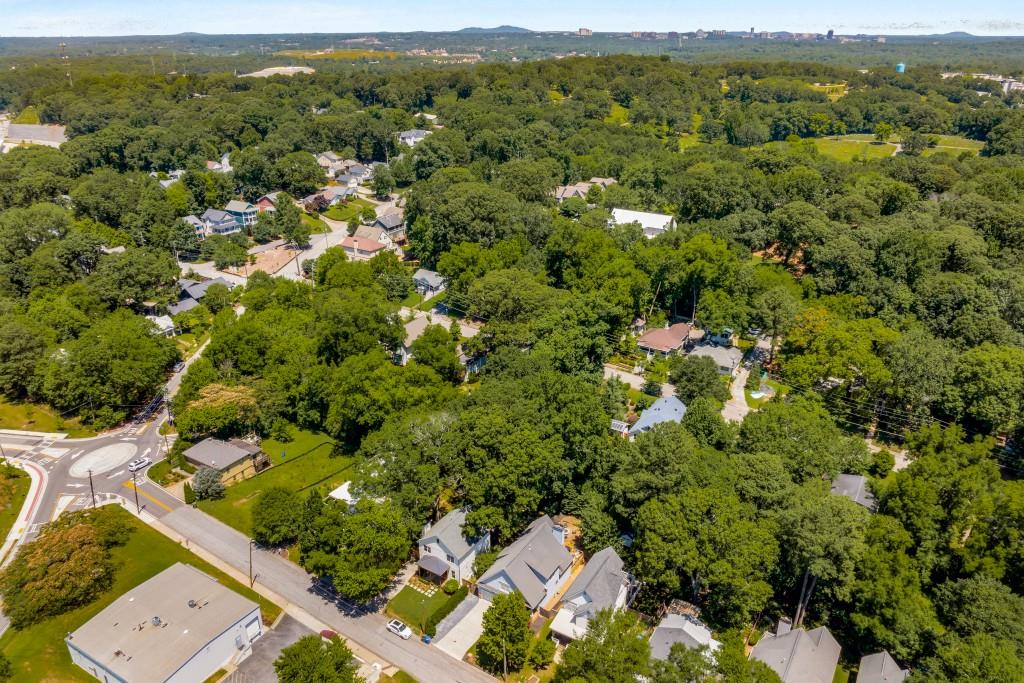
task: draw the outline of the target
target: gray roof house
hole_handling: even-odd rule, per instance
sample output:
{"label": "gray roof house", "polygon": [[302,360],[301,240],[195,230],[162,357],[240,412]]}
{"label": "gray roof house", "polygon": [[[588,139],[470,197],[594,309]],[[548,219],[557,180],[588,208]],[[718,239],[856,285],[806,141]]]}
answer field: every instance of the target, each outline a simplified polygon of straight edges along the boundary
{"label": "gray roof house", "polygon": [[400,144],[414,147],[425,139],[429,135],[431,131],[419,129],[412,129],[410,130],[403,131],[398,134]]}
{"label": "gray roof house", "polygon": [[205,227],[205,232],[207,236],[215,234],[225,235],[239,232],[243,227],[241,221],[228,212],[217,209],[208,208],[200,218]]}
{"label": "gray roof house", "polygon": [[564,594],[561,605],[551,624],[551,631],[565,641],[578,639],[586,633],[590,620],[602,609],[618,610],[625,607],[633,580],[625,568],[622,560],[612,547],[607,547],[594,554]]}
{"label": "gray roof house", "polygon": [[222,284],[231,289],[234,285],[221,277],[200,282],[183,278],[178,280],[179,292],[179,301],[169,305],[168,310],[169,315],[173,316],[197,307],[210,286],[216,284]]}
{"label": "gray roof house", "polygon": [[726,348],[726,347],[710,345],[702,345],[693,350],[690,355],[696,357],[707,357],[712,359],[718,368],[720,374],[725,375],[734,375],[742,360],[743,356],[743,350],[733,347]]}
{"label": "gray roof house", "polygon": [[679,423],[685,415],[687,409],[684,403],[678,398],[673,396],[659,398],[650,407],[643,411],[636,423],[630,429],[628,433],[632,436],[648,431],[658,424],[669,422]]}
{"label": "gray roof house", "polygon": [[450,578],[460,582],[467,580],[473,576],[473,567],[477,554],[486,551],[490,548],[490,535],[488,531],[475,538],[467,539],[463,530],[468,509],[460,508],[451,511],[434,524],[426,526],[418,542],[419,557],[418,564],[421,569],[442,580]]}
{"label": "gray roof house", "polygon": [[221,472],[234,474],[236,469],[259,469],[261,460],[262,451],[260,447],[238,439],[233,439],[226,441],[210,437],[203,440],[187,449],[183,454],[186,460],[196,466],[212,468]]}
{"label": "gray roof house", "polygon": [[257,222],[259,213],[259,209],[251,203],[239,200],[231,200],[226,205],[224,211],[232,216],[245,227],[251,226]]}
{"label": "gray roof house", "polygon": [[866,476],[851,474],[839,474],[831,484],[831,494],[845,497],[869,510],[873,510],[875,505],[875,497],[867,487],[868,480]]}
{"label": "gray roof house", "polygon": [[134,683],[189,683],[206,680],[219,669],[226,668],[251,654],[252,643],[263,635],[263,629],[259,605],[192,566],[178,562],[126,592],[64,639],[72,661],[90,675],[102,681],[130,681]]}
{"label": "gray roof house", "polygon": [[859,669],[855,683],[903,683],[909,674],[909,670],[901,669],[897,663],[886,650],[878,653],[864,656],[860,661]]}
{"label": "gray roof house", "polygon": [[712,637],[711,631],[698,619],[689,615],[669,613],[665,616],[654,630],[650,638],[651,654],[653,658],[665,661],[669,656],[673,645],[679,643],[689,649],[708,648],[707,653],[712,654],[721,647],[721,643]]}
{"label": "gray roof house", "polygon": [[573,558],[565,546],[565,529],[555,524],[549,516],[545,515],[532,522],[522,535],[501,551],[494,563],[478,580],[477,589],[480,597],[488,601],[498,594],[519,591],[530,609],[535,610],[541,607],[555,595],[570,577]]}
{"label": "gray roof house", "polygon": [[390,210],[378,216],[373,224],[374,227],[379,227],[391,233],[404,229],[405,223],[404,212],[400,210]]}
{"label": "gray roof house", "polygon": [[840,657],[841,648],[826,627],[820,627],[808,632],[802,628],[792,629],[788,621],[784,620],[779,622],[776,634],[765,633],[751,651],[750,657],[766,664],[779,675],[783,683],[831,683]]}
{"label": "gray roof house", "polygon": [[438,273],[427,269],[420,268],[416,270],[413,276],[413,282],[416,289],[421,294],[425,296],[432,296],[444,290],[446,283],[445,278]]}

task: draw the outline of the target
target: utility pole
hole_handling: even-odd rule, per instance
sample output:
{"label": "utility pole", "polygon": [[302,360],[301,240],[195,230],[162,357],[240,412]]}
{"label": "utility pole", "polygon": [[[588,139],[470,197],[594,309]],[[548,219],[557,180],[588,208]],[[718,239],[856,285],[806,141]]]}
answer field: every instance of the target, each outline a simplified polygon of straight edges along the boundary
{"label": "utility pole", "polygon": [[90,468],[88,471],[90,489],[92,501],[92,507],[95,508],[96,506],[96,498],[93,484],[92,471]]}
{"label": "utility pole", "polygon": [[132,478],[134,495],[137,508],[137,514],[141,514],[141,508],[139,500],[137,483],[136,474],[137,474],[134,470],[132,473]]}
{"label": "utility pole", "polygon": [[252,539],[249,539],[249,574],[250,588],[254,587],[254,582],[256,577],[253,573],[253,548],[256,542]]}

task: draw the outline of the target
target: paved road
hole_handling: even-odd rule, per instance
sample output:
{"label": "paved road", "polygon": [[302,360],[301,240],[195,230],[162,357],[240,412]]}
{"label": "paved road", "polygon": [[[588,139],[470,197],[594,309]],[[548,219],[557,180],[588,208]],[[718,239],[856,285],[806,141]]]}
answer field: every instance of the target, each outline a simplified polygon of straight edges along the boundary
{"label": "paved road", "polygon": [[[425,682],[474,683],[493,683],[494,679],[481,670],[450,657],[439,650],[413,639],[405,641],[385,631],[386,617],[377,613],[348,615],[334,603],[312,591],[312,578],[300,567],[271,553],[257,550],[253,554],[253,570],[259,583],[310,614],[344,636]],[[199,546],[241,572],[249,574],[249,538],[192,507],[181,507],[161,518],[160,522],[188,539],[190,544]]]}

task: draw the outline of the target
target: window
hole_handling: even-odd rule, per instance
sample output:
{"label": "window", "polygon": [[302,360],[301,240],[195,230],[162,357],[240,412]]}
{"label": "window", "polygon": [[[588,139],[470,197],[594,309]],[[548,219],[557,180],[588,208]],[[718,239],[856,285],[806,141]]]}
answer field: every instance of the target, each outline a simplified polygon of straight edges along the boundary
{"label": "window", "polygon": [[446,555],[447,561],[450,563],[455,563],[456,559],[456,558],[451,555]]}

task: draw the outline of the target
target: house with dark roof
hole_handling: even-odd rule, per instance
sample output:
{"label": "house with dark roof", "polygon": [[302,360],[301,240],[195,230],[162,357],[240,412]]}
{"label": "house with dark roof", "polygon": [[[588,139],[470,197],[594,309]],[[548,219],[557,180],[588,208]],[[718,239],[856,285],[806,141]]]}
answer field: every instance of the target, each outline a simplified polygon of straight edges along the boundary
{"label": "house with dark roof", "polygon": [[221,284],[232,290],[234,285],[223,278],[219,277],[201,282],[184,278],[178,280],[179,294],[179,301],[168,306],[168,314],[173,316],[196,307],[205,295],[209,287],[215,284]]}
{"label": "house with dark roof", "polygon": [[808,631],[801,628],[792,629],[788,620],[780,620],[775,634],[765,633],[751,651],[750,657],[766,664],[779,675],[783,683],[832,683],[842,649],[826,627],[821,627]]}
{"label": "house with dark roof", "polygon": [[242,223],[234,216],[225,211],[217,209],[208,208],[200,218],[204,225],[205,235],[208,237],[212,235],[226,235],[235,233],[242,230]]}
{"label": "house with dark roof", "polygon": [[192,446],[183,453],[185,460],[197,467],[205,467],[214,469],[221,473],[223,479],[228,480],[244,478],[262,470],[269,466],[269,460],[260,447],[240,439],[225,441],[211,437],[207,438]]}
{"label": "house with dark roof", "polygon": [[902,669],[887,651],[864,656],[860,662],[856,683],[903,683],[909,675],[909,670]]}
{"label": "house with dark roof", "polygon": [[625,570],[624,563],[612,547],[607,547],[594,554],[563,595],[560,607],[551,623],[551,631],[562,641],[575,640],[585,635],[590,621],[598,611],[605,609],[620,610],[625,607],[634,581],[630,574]]}
{"label": "house with dark roof", "polygon": [[378,216],[372,226],[386,230],[392,240],[397,243],[401,243],[405,241],[407,237],[404,213],[401,209],[390,209]]}
{"label": "house with dark roof", "polygon": [[671,613],[665,615],[652,633],[649,641],[652,658],[664,661],[668,660],[672,647],[679,643],[688,649],[707,648],[706,655],[711,656],[721,647],[721,643],[712,637],[712,633],[703,622],[693,615]]}
{"label": "house with dark roof", "polygon": [[875,504],[875,497],[868,487],[868,479],[864,475],[848,474],[839,474],[831,484],[831,494],[846,497],[861,506],[869,510],[874,510]]}
{"label": "house with dark roof", "polygon": [[667,327],[648,330],[637,339],[638,348],[647,353],[648,359],[652,359],[656,355],[667,357],[674,354],[678,354],[689,337],[691,325],[687,323],[677,323]]}
{"label": "house with dark roof", "polygon": [[194,215],[191,214],[181,219],[193,229],[196,235],[200,240],[205,239],[206,233],[206,226],[204,222]]}
{"label": "house with dark roof", "polygon": [[477,537],[467,538],[464,529],[467,508],[459,508],[449,512],[436,523],[425,528],[418,542],[418,567],[442,583],[449,578],[461,582],[473,577],[473,566],[478,554],[490,550],[490,532],[485,532]]}
{"label": "house with dark roof", "polygon": [[639,434],[651,430],[655,425],[671,422],[679,423],[685,415],[687,408],[683,402],[675,396],[661,397],[641,413],[640,417],[629,430],[630,437],[634,437]]}
{"label": "house with dark roof", "polygon": [[565,546],[566,529],[554,523],[549,516],[543,515],[529,525],[524,533],[500,552],[494,563],[478,580],[477,589],[479,597],[489,601],[499,594],[505,594],[519,591],[531,611],[536,611],[553,598],[569,579],[574,558]]}

